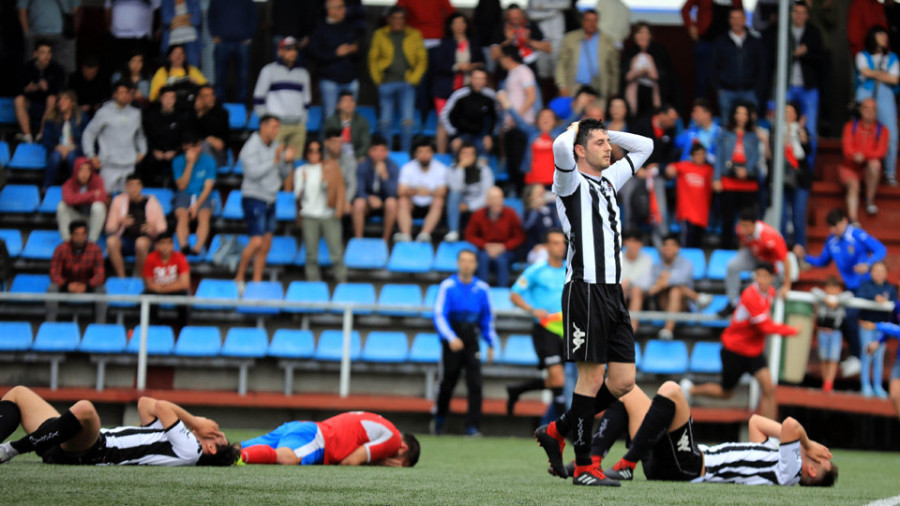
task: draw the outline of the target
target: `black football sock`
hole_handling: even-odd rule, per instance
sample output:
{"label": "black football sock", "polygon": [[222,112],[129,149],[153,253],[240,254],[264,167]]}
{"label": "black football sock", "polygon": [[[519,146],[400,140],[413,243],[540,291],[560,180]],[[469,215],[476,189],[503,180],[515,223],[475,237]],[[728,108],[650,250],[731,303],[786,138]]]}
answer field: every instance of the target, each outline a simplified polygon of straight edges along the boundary
{"label": "black football sock", "polygon": [[49,419],[39,426],[37,430],[17,441],[11,443],[12,447],[21,454],[34,451],[40,452],[67,441],[76,435],[82,428],[80,421],[68,410],[59,417]]}
{"label": "black football sock", "polygon": [[509,391],[517,396],[521,395],[526,392],[538,390],[543,390],[545,387],[545,381],[541,378],[536,378],[529,381],[524,382],[516,385],[512,385],[508,387]]}
{"label": "black football sock", "polygon": [[552,394],[553,398],[552,400],[555,412],[559,415],[566,413],[566,399],[564,393],[564,389],[561,387],[551,389]]}
{"label": "black football sock", "polygon": [[603,411],[618,400],[610,391],[607,387],[606,383],[604,382],[597,394],[595,398],[594,405],[595,413],[599,413]]}
{"label": "black football sock", "polygon": [[21,419],[21,414],[17,405],[11,401],[0,401],[0,442],[5,441],[19,426]]}
{"label": "black football sock", "polygon": [[594,408],[594,398],[575,393],[573,397],[572,405],[569,418],[570,430],[570,438],[573,442],[573,446],[576,454],[576,466],[582,466],[590,465],[592,462],[590,453],[591,449],[590,440],[592,432],[595,413]]}
{"label": "black football sock", "polygon": [[617,401],[607,408],[600,419],[598,429],[593,437],[591,451],[593,457],[598,457],[603,458],[618,439],[627,429],[628,423],[628,415],[623,402]]}
{"label": "black football sock", "polygon": [[675,414],[676,407],[674,402],[668,398],[658,394],[653,397],[650,407],[633,440],[630,448],[623,458],[630,462],[635,463],[646,456],[660,438],[666,434]]}

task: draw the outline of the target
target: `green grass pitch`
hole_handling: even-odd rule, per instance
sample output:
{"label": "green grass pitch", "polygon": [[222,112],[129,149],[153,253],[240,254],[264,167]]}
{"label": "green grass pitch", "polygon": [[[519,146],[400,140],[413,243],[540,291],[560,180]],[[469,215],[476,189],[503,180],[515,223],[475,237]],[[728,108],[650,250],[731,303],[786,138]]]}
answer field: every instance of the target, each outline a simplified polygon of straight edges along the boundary
{"label": "green grass pitch", "polygon": [[[833,451],[841,472],[836,487],[830,489],[647,482],[639,470],[635,481],[618,488],[575,487],[546,473],[546,458],[532,439],[487,437],[475,439],[450,436],[439,437],[421,436],[422,454],[419,464],[413,469],[371,468],[249,466],[226,468],[69,467],[43,465],[35,455],[21,456],[0,467],[0,504],[242,504],[246,505],[295,504],[571,504],[578,503],[728,505],[749,504],[860,504],[900,494],[900,481],[895,477],[900,459],[897,454],[850,451]],[[619,443],[606,459],[610,465],[622,455],[625,446]],[[228,434],[234,440],[254,436],[260,432],[233,431]]]}

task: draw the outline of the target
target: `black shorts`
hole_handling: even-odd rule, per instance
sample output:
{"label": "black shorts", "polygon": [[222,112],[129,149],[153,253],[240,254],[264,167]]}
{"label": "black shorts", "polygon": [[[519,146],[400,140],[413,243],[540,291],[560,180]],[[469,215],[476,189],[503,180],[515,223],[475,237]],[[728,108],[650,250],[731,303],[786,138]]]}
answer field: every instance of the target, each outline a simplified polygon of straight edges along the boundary
{"label": "black shorts", "polygon": [[534,323],[532,333],[533,346],[539,359],[537,368],[540,370],[555,365],[559,365],[563,363],[564,347],[564,343],[561,337],[549,331],[538,323]]}
{"label": "black shorts", "polygon": [[412,208],[411,214],[413,219],[424,219],[430,211],[430,206],[420,206],[414,204]]}
{"label": "black shorts", "polygon": [[79,452],[72,453],[64,451],[61,446],[57,445],[39,454],[45,464],[74,465],[97,465],[106,462],[107,448],[105,442],[105,435],[99,434],[97,441],[89,449]]}
{"label": "black shorts", "polygon": [[565,342],[566,360],[572,362],[584,362],[602,364],[609,362],[635,363],[634,336],[629,313],[625,304],[621,284],[593,284],[580,281],[570,281],[564,285],[562,304],[563,321],[565,332]]}
{"label": "black shorts", "polygon": [[725,391],[733,390],[738,383],[742,375],[746,373],[753,375],[762,368],[769,367],[764,353],[754,357],[748,357],[728,350],[723,347],[720,352],[722,367],[722,375],[721,386]]}
{"label": "black shorts", "polygon": [[699,449],[693,437],[692,428],[692,418],[683,426],[663,436],[654,446],[649,455],[642,460],[642,465],[647,479],[657,481],[690,481],[700,476],[703,468],[703,454]]}

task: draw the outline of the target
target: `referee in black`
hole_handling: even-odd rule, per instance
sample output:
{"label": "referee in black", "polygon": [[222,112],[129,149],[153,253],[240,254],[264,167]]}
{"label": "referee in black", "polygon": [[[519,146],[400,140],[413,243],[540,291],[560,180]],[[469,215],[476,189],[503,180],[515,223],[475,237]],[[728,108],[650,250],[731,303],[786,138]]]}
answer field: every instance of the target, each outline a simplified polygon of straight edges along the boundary
{"label": "referee in black", "polygon": [[[609,132],[602,121],[588,119],[573,124],[553,142],[555,167],[553,188],[562,225],[568,239],[566,284],[563,291],[562,308],[565,331],[566,359],[577,363],[578,377],[570,409],[556,421],[537,429],[535,436],[548,455],[553,472],[562,477],[568,476],[561,457],[566,435],[570,436],[577,456],[573,484],[592,486],[618,486],[619,482],[607,478],[600,467],[592,462],[590,448],[594,416],[633,388],[635,379],[634,335],[621,287],[621,228],[617,192],[653,152],[653,141],[648,138],[622,132]],[[626,156],[611,165],[612,143],[626,151]],[[605,364],[609,364],[609,374],[604,382]]]}

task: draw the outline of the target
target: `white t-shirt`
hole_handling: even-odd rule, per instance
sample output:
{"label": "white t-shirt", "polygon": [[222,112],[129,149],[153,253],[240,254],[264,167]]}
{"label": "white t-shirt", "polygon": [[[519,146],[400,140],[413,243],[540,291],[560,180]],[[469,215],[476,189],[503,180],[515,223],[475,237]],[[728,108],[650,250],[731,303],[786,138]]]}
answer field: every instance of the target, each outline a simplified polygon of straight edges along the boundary
{"label": "white t-shirt", "polygon": [[627,280],[632,284],[646,291],[652,286],[653,280],[651,276],[652,268],[652,261],[648,254],[641,252],[634,261],[629,260],[626,255],[622,254],[622,281]]}
{"label": "white t-shirt", "polygon": [[110,31],[116,38],[149,38],[152,32],[153,12],[160,7],[161,0],[116,0],[114,6],[112,0],[105,0],[105,9],[111,9],[111,22]]}
{"label": "white t-shirt", "polygon": [[[887,63],[882,61],[890,55],[876,54],[872,56],[874,69],[885,70],[890,74],[894,76],[900,76],[900,59],[895,60],[889,68],[885,69],[881,67]],[[860,51],[856,56],[855,61],[857,69],[869,69],[868,61],[865,55]]]}
{"label": "white t-shirt", "polygon": [[[440,162],[432,158],[427,171],[422,169],[421,165],[415,158],[401,167],[399,178],[399,184],[412,188],[423,188],[433,191],[439,188],[447,185],[448,174],[448,168]],[[413,195],[412,200],[414,205],[422,207],[430,206],[433,197],[429,195]]]}
{"label": "white t-shirt", "polygon": [[300,202],[300,216],[323,219],[334,216],[334,209],[327,207],[327,188],[322,176],[322,164],[305,164],[294,170],[294,190],[295,196]]}
{"label": "white t-shirt", "polygon": [[[521,64],[509,71],[505,87],[510,103],[518,112],[526,100],[526,90],[531,87],[535,87],[535,75],[527,65]],[[522,118],[530,124],[534,124],[536,117],[535,107],[531,107],[522,114]],[[514,123],[511,117],[507,117],[507,125],[511,127]]]}

